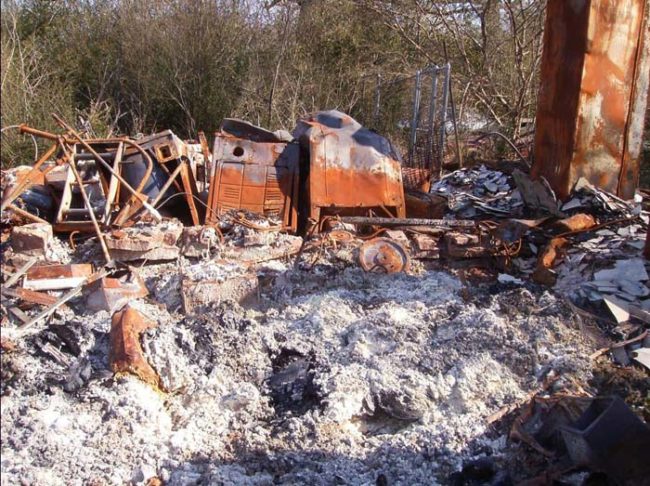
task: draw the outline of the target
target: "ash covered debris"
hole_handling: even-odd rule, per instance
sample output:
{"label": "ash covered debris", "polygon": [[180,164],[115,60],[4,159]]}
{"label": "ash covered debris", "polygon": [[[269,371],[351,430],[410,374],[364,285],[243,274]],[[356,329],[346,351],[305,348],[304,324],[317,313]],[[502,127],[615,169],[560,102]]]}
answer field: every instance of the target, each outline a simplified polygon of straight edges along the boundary
{"label": "ash covered debris", "polygon": [[[485,484],[522,481],[544,475],[560,480],[597,470],[592,463],[561,462],[572,459],[561,446],[551,468],[546,446],[530,438],[527,410],[537,402],[571,396],[591,403],[601,392],[599,365],[615,363],[630,372],[646,371],[650,292],[643,250],[649,221],[642,200],[627,202],[581,181],[566,202],[559,202],[548,186],[522,172],[493,170],[485,166],[461,169],[433,182],[430,195],[403,188],[399,158],[388,142],[339,112],[324,112],[299,122],[298,140],[235,120],[225,120],[211,155],[167,131],[144,139],[86,140],[72,132],[58,139],[49,156],[26,179],[10,173],[3,197],[2,266],[2,473],[8,483],[189,484],[241,483],[256,484]],[[71,202],[43,222],[22,195],[36,182],[49,189],[54,201]],[[327,137],[329,161],[341,153],[345,164],[335,171],[318,155]],[[358,195],[327,190],[341,180],[366,190]],[[66,178],[38,177],[42,166],[65,172]],[[124,172],[105,170],[102,158],[117,167],[126,159]],[[626,398],[634,413],[644,414],[632,393]],[[392,188],[387,195],[376,189],[388,180]],[[365,140],[363,158],[355,148]]]}

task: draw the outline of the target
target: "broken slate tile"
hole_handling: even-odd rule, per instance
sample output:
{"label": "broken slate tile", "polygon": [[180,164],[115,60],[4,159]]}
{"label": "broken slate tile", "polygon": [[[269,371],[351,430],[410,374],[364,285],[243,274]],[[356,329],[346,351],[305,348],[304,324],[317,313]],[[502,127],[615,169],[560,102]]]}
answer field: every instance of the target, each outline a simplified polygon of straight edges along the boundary
{"label": "broken slate tile", "polygon": [[643,249],[645,246],[645,241],[641,240],[632,240],[634,241],[629,241],[628,240],[627,245],[639,250],[643,250]]}
{"label": "broken slate tile", "polygon": [[622,280],[618,282],[618,284],[621,290],[626,293],[632,295],[636,297],[645,297],[650,295],[650,289],[641,283],[627,280]]}
{"label": "broken slate tile", "polygon": [[644,261],[641,259],[631,259],[629,260],[618,260],[615,264],[614,268],[599,271],[594,274],[594,280],[609,280],[616,281],[626,279],[624,280],[643,281],[648,280],[648,275],[645,269]]}
{"label": "broken slate tile", "polygon": [[620,291],[616,293],[616,297],[629,302],[636,302],[638,299],[634,296],[625,292]]}
{"label": "broken slate tile", "polygon": [[492,193],[496,193],[497,192],[499,188],[498,187],[495,183],[491,182],[486,182],[484,185],[487,190]]}

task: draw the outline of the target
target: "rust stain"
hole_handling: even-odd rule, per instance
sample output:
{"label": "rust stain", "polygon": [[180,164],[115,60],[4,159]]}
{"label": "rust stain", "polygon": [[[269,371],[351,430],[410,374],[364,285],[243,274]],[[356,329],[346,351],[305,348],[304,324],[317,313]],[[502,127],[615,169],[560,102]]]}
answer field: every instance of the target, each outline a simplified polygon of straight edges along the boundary
{"label": "rust stain", "polygon": [[580,1],[550,0],[548,4],[541,72],[542,82],[539,95],[533,176],[545,176],[561,199],[566,199],[577,179],[584,177],[595,185],[625,198],[632,197],[638,181],[638,169],[641,138],[629,135],[643,130],[643,117],[638,114],[645,111],[647,95],[638,95],[638,86],[647,86],[649,76],[648,9],[647,0],[632,0],[620,1],[606,0]]}

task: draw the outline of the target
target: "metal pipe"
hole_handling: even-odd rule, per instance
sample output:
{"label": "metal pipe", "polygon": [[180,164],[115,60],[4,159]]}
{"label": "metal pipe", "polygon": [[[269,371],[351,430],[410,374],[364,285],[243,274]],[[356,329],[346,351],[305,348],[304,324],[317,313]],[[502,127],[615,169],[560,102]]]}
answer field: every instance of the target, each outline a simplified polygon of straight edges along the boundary
{"label": "metal pipe", "polygon": [[152,206],[156,206],[165,193],[170,187],[178,175],[181,171],[184,163],[181,161],[176,168],[169,177],[168,179],[161,189],[156,197],[152,202]]}
{"label": "metal pipe", "polygon": [[100,242],[107,264],[111,264],[112,260],[99,225],[97,221],[96,216],[91,203],[84,186],[84,182],[77,170],[75,165],[74,156],[70,156],[64,148],[68,159],[68,164],[79,186],[80,191],[96,233]]}
{"label": "metal pipe", "polygon": [[413,111],[411,123],[411,129],[409,145],[409,162],[413,167],[413,162],[415,150],[415,146],[417,139],[417,130],[419,115],[421,80],[421,71],[417,70],[415,78],[414,98],[413,105]]}
{"label": "metal pipe", "polygon": [[29,182],[31,175],[37,172],[42,164],[46,162],[55,152],[58,146],[59,145],[55,143],[34,165],[32,168],[16,186],[9,196],[4,200],[0,206],[0,210],[3,211],[24,191]]}
{"label": "metal pipe", "polygon": [[445,75],[443,87],[443,99],[441,109],[441,122],[440,133],[439,148],[440,160],[439,167],[437,167],[437,177],[440,178],[442,174],[442,167],[444,150],[446,123],[448,104],[448,98],[450,86],[450,73],[451,67],[449,63],[444,66],[445,71]]}
{"label": "metal pipe", "polygon": [[431,100],[429,109],[428,146],[427,155],[431,156],[431,164],[429,168],[431,175],[434,171],[434,160],[435,158],[433,153],[434,145],[434,136],[436,108],[436,101],[438,89],[438,73],[439,71],[436,65],[435,69],[431,69],[432,82],[431,91]]}
{"label": "metal pipe", "polygon": [[339,218],[342,223],[351,224],[363,224],[383,226],[428,226],[451,227],[473,228],[477,226],[475,221],[461,220],[428,219],[410,218],[393,218],[371,217],[347,216],[343,216]]}
{"label": "metal pipe", "polygon": [[31,220],[37,223],[42,223],[49,224],[47,221],[22,209],[18,207],[13,204],[9,204],[8,208],[20,216]]}

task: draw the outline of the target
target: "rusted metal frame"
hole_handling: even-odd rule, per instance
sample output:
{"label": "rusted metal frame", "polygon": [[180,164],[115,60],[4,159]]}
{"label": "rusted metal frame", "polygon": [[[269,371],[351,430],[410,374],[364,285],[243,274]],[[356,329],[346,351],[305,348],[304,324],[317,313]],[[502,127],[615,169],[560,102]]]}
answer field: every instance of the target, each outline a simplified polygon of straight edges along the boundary
{"label": "rusted metal frame", "polygon": [[362,224],[384,226],[427,226],[448,227],[471,228],[476,228],[476,221],[458,220],[430,219],[406,218],[392,218],[372,217],[350,216],[341,216],[340,221],[347,224]]}
{"label": "rusted metal frame", "polygon": [[[77,170],[75,165],[74,154],[70,155],[64,147],[63,149],[67,156],[68,156],[69,166],[79,186],[80,191],[99,241],[107,264],[112,264],[112,259],[109,252],[95,214],[90,200],[87,194],[84,186],[84,182]],[[62,147],[64,143],[61,141]]]}
{"label": "rusted metal frame", "polygon": [[448,62],[443,68],[444,72],[443,93],[443,98],[441,108],[441,122],[439,140],[439,157],[436,159],[439,161],[438,166],[434,172],[439,179],[442,174],[442,168],[446,128],[446,121],[447,115],[450,84],[450,75],[451,67]]}
{"label": "rusted metal frame", "polygon": [[194,226],[200,225],[200,220],[199,216],[194,199],[194,195],[190,178],[190,171],[187,163],[181,160],[179,163],[181,166],[180,176],[182,181],[186,200],[189,207],[192,220]]}
{"label": "rusted metal frame", "polygon": [[44,310],[35,316],[28,322],[19,328],[19,333],[24,334],[32,326],[42,319],[47,317],[64,304],[81,292],[81,291],[85,285],[103,277],[108,275],[109,271],[103,270],[90,276],[77,286],[69,291],[61,297],[50,307]]}
{"label": "rusted metal frame", "polygon": [[209,166],[211,162],[211,155],[207,139],[203,131],[199,131],[198,136],[204,158],[203,182],[206,186],[208,183],[208,179],[209,175],[208,172]]}
{"label": "rusted metal frame", "polygon": [[159,202],[183,169],[183,162],[180,162],[174,171],[169,177],[168,179],[160,190],[156,198],[152,201],[152,205],[155,207]]}
{"label": "rusted metal frame", "polygon": [[9,204],[8,208],[20,216],[27,218],[36,223],[44,223],[49,224],[47,221],[22,209],[13,204]]}
{"label": "rusted metal frame", "polygon": [[[18,127],[21,134],[30,134],[30,135],[54,141],[58,141],[59,136],[55,134],[41,130],[31,127],[26,124],[22,124]],[[67,143],[75,143],[70,140],[65,139]]]}
{"label": "rusted metal frame", "polygon": [[218,189],[220,182],[220,171],[218,167],[215,152],[212,156],[213,160],[211,166],[210,183],[208,193],[208,200],[206,216],[206,223],[216,223],[218,219],[217,210]]}
{"label": "rusted metal frame", "polygon": [[[90,146],[88,142],[81,138],[81,136],[57,115],[53,114],[55,121],[65,129],[69,131],[72,136],[85,148],[96,157],[99,162],[123,184],[126,189],[133,194],[152,215],[158,221],[162,220],[160,214],[148,203],[146,195],[133,188],[119,173],[115,172],[109,164]],[[152,164],[151,159],[141,147],[137,143],[124,139],[106,139],[107,143],[111,141],[121,141],[133,146],[144,155],[147,160]],[[141,191],[148,177],[145,177],[140,184],[140,191]]]}
{"label": "rusted metal frame", "polygon": [[413,111],[412,115],[410,136],[408,154],[409,162],[412,163],[415,155],[415,145],[417,141],[417,128],[419,120],[419,113],[421,93],[421,71],[417,70],[415,77],[414,97],[413,106]]}
{"label": "rusted metal frame", "polygon": [[299,188],[299,170],[295,170],[293,178],[293,182],[291,186],[291,191],[289,204],[285,204],[284,227],[289,229],[296,230],[297,228],[298,210],[298,206],[297,208],[299,198],[298,194]]}
{"label": "rusted metal frame", "polygon": [[[104,212],[104,221],[106,225],[110,224],[110,218],[114,202],[119,193],[119,180],[112,174],[105,198],[106,202]],[[122,161],[124,150],[124,143],[120,142],[116,150],[113,165],[115,172],[120,172],[120,165]]]}
{"label": "rusted metal frame", "polygon": [[[128,143],[137,149],[147,162],[147,168],[137,188],[135,189],[138,194],[142,195],[143,199],[134,192],[131,197],[124,205],[116,217],[114,224],[118,226],[122,225],[140,209],[141,205],[145,205],[145,200],[148,198],[141,192],[149,179],[153,170],[153,161],[152,159],[143,147],[134,142],[124,140],[124,143]],[[159,165],[164,167],[163,163]]]}
{"label": "rusted metal frame", "polygon": [[431,92],[431,100],[429,108],[429,119],[428,136],[429,138],[428,143],[427,152],[431,158],[431,165],[430,170],[432,175],[434,172],[434,160],[435,158],[433,153],[434,143],[434,136],[436,109],[436,101],[438,89],[438,66],[434,66],[431,70],[432,81]]}
{"label": "rusted metal frame", "polygon": [[24,176],[11,193],[2,203],[0,207],[0,211],[4,211],[17,198],[24,192],[30,181],[32,175],[39,171],[40,167],[55,153],[58,147],[57,142],[43,154],[43,155],[34,165],[30,171]]}
{"label": "rusted metal frame", "polygon": [[38,260],[38,257],[33,257],[24,264],[24,265],[9,277],[7,281],[3,283],[3,288],[8,288],[14,285]]}
{"label": "rusted metal frame", "polygon": [[[167,163],[160,163],[159,165],[168,176],[169,177],[171,177],[172,171],[171,173],[169,169],[166,164]],[[176,178],[175,180],[174,178],[174,185],[178,191],[178,192],[182,192],[183,189],[181,185]],[[181,166],[181,165],[180,161],[177,165],[177,168]]]}

